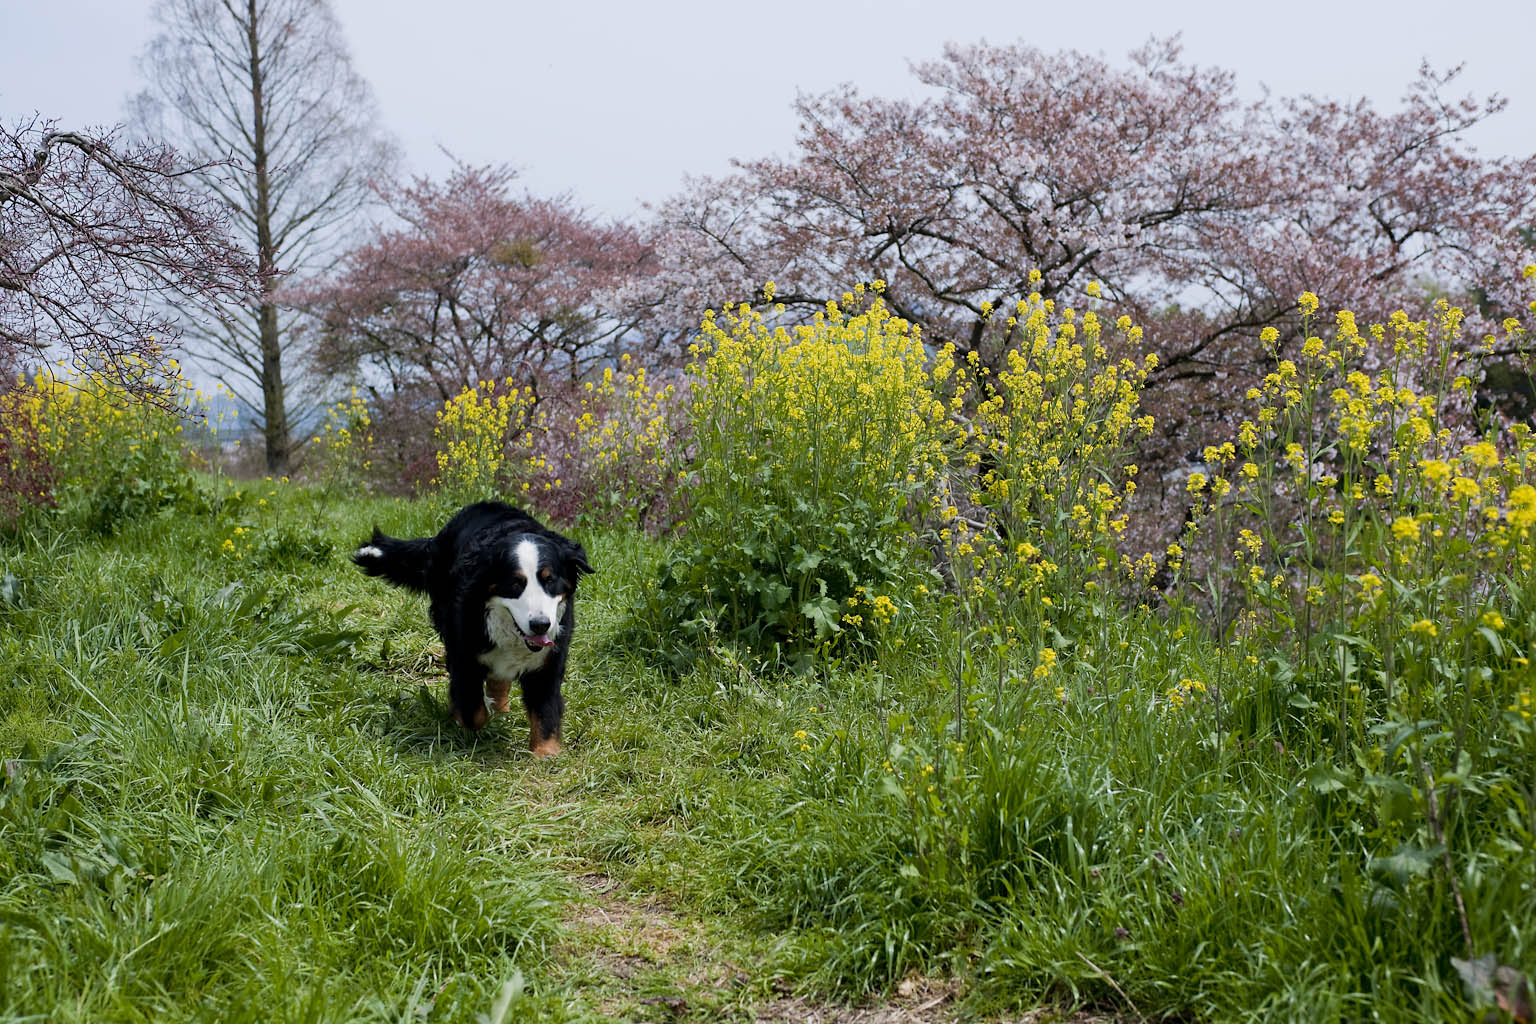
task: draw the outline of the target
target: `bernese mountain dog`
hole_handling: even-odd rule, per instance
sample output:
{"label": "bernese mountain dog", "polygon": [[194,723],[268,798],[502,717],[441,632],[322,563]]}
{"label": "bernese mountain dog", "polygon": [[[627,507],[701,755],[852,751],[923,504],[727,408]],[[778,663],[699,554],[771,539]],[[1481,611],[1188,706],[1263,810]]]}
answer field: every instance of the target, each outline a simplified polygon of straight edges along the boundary
{"label": "bernese mountain dog", "polygon": [[429,595],[431,621],[444,642],[450,703],[455,721],[473,732],[484,727],[491,711],[509,711],[509,689],[514,682],[520,686],[530,728],[530,748],[536,757],[559,754],[564,703],[561,691],[575,621],[574,598],[580,576],[594,572],[581,545],[544,526],[522,510],[500,502],[482,502],[460,509],[435,537],[405,540],[389,537],[375,527],[371,540],[357,548],[351,559],[368,575]]}

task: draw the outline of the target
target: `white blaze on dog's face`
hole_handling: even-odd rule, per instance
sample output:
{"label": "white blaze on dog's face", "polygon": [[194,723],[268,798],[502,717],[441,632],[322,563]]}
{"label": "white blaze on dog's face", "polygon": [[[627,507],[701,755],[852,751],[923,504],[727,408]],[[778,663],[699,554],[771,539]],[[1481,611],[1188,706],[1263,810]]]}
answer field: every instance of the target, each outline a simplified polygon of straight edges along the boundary
{"label": "white blaze on dog's face", "polygon": [[490,606],[502,608],[513,620],[530,650],[537,651],[552,646],[559,636],[564,603],[566,599],[566,587],[555,566],[547,559],[541,559],[541,546],[527,538],[517,542],[512,552],[513,570],[489,600]]}

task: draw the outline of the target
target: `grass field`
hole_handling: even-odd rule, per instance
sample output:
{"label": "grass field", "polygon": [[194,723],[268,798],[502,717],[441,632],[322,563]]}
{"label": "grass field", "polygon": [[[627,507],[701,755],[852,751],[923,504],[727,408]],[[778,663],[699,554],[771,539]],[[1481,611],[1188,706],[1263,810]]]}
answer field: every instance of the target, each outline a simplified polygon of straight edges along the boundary
{"label": "grass field", "polygon": [[[584,584],[569,690],[568,754],[544,763],[529,759],[521,714],[503,716],[473,739],[447,721],[438,647],[420,598],[378,585],[349,567],[345,554],[375,521],[401,535],[432,531],[442,509],[427,501],[354,500],[275,483],[206,503],[200,511],[141,518],[102,538],[67,517],[39,518],[4,541],[0,709],[0,1020],[795,1020],[872,997],[902,1020],[1019,1014],[1039,1004],[1208,1020],[1452,1019],[1463,1003],[1435,982],[1446,903],[1438,881],[1408,865],[1402,885],[1386,890],[1356,869],[1358,838],[1321,835],[1306,823],[1323,800],[1279,749],[1221,766],[1147,712],[1169,643],[1130,622],[1070,679],[1067,701],[1018,701],[1014,733],[953,737],[943,637],[908,662],[762,677],[720,645],[678,672],[634,616],[664,554],[661,545],[624,530],[582,535],[598,573]],[[1478,935],[1527,930],[1533,919],[1530,876],[1469,878]],[[930,777],[958,793],[935,817],[912,803]]]}
{"label": "grass field", "polygon": [[[1140,387],[1156,364],[1132,322],[1020,302],[1021,339],[999,371],[922,345],[914,327],[862,292],[791,332],[747,305],[704,318],[685,396],[624,362],[595,380],[572,435],[538,423],[509,437],[511,390],[467,389],[439,417],[436,493],[413,500],[358,498],[373,473],[369,411],[354,401],[309,451],[326,488],[201,473],[177,413],[134,402],[102,378],[19,386],[0,405],[13,456],[0,465],[30,504],[0,534],[0,1021],[220,1020],[921,1022],[963,1020],[1379,1021],[1531,1020],[1536,904],[1536,439],[1528,425],[1465,402],[1479,356],[1450,305],[1361,330],[1345,310],[1325,329],[1307,292],[1293,362],[1275,328],[1261,332],[1276,368],[1250,389],[1233,439],[1203,448],[1199,468],[1139,470]],[[509,491],[592,519],[668,525],[664,541],[628,527],[569,525],[598,572],[582,584],[563,757],[535,763],[520,712],[471,737],[448,720],[440,651],[421,598],[364,578],[346,558],[375,523],[398,537],[434,533],[457,503]],[[1138,477],[1186,509],[1175,538],[1136,491]]]}
{"label": "grass field", "polygon": [[705,889],[688,869],[687,812],[720,750],[699,740],[708,693],[664,681],[617,642],[627,595],[641,583],[649,547],[597,536],[588,542],[605,573],[581,604],[585,620],[571,695],[570,756],[548,765],[529,760],[524,723],[501,720],[472,740],[444,718],[438,650],[420,600],[385,588],[351,570],[343,554],[376,518],[403,532],[429,527],[426,507],[325,501],[296,489],[274,488],[263,521],[294,543],[237,559],[220,553],[233,524],[223,515],[146,521],[109,540],[69,530],[22,534],[7,543],[0,734],[7,775],[0,802],[0,1018],[56,1020],[665,1019],[680,998],[703,1019],[772,994],[760,947],[730,915],[688,911]]}

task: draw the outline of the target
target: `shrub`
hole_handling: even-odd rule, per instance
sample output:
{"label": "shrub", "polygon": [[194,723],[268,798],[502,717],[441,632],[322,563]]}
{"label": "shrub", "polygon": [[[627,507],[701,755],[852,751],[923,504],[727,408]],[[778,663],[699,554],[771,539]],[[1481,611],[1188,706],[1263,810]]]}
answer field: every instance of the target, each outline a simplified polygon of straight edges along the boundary
{"label": "shrub", "polygon": [[500,497],[528,506],[559,521],[596,525],[620,522],[649,527],[667,519],[676,482],[675,461],[679,418],[675,383],[659,384],[627,355],[582,387],[569,390],[517,386],[512,379],[482,382],[452,398],[437,415],[434,489],[451,504]]}
{"label": "shrub", "polygon": [[671,521],[673,510],[670,506],[676,485],[683,409],[676,382],[657,383],[656,376],[634,363],[632,355],[624,354],[616,367],[608,367],[594,380],[585,382],[574,427],[576,457],[563,476],[582,493],[581,515],[588,520],[604,524],[620,522],[646,528]]}
{"label": "shrub", "polygon": [[[21,380],[5,400],[16,427],[11,436],[35,434],[38,457],[54,469],[52,496],[60,506],[81,516],[92,531],[111,534],[125,523],[194,497],[198,491],[183,442],[184,423],[192,416],[200,416],[205,406],[202,394],[180,377],[178,391],[161,403],[137,398],[131,386],[111,383],[98,373],[82,372],[61,376],[41,375],[30,381]],[[152,371],[145,365],[137,370],[147,375]]]}
{"label": "shrub", "polygon": [[801,654],[827,642],[868,642],[911,605],[911,594],[934,576],[917,547],[915,495],[938,476],[945,462],[946,406],[935,397],[919,331],[861,287],[802,327],[771,327],[760,312],[745,305],[705,316],[690,371],[689,423],[695,455],[684,482],[692,503],[684,542],[664,572],[667,613],[689,631],[714,623],[766,654]]}
{"label": "shrub", "polygon": [[530,475],[548,463],[531,444],[537,428],[534,412],[538,404],[531,387],[517,385],[511,377],[501,381],[481,381],[476,387],[466,387],[439,411],[435,430],[437,475],[432,482],[438,493],[452,503],[459,504],[499,497],[521,491],[524,498],[531,489]]}

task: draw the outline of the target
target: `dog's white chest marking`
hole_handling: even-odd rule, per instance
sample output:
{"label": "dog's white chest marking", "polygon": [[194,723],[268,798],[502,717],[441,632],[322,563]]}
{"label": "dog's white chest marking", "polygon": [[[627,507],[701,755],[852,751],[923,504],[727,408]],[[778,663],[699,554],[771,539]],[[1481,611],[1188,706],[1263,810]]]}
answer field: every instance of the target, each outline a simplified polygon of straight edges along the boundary
{"label": "dog's white chest marking", "polygon": [[490,650],[480,655],[479,659],[493,677],[512,682],[542,666],[553,647],[536,652],[529,650],[509,610],[494,599],[486,605],[486,629],[493,646]]}

